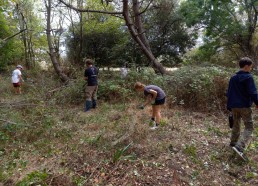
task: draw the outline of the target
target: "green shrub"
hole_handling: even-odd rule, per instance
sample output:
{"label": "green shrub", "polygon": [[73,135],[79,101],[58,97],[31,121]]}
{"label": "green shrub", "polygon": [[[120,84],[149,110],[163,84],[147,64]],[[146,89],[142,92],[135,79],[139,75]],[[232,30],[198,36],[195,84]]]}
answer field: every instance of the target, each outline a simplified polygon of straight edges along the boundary
{"label": "green shrub", "polygon": [[182,105],[187,108],[191,108],[196,110],[207,111],[213,111],[218,109],[221,110],[225,109],[226,101],[226,92],[228,84],[229,79],[231,75],[226,69],[217,67],[183,67],[178,70],[173,72],[170,78],[167,83],[166,90],[167,95],[170,100],[170,104],[175,104]]}
{"label": "green shrub", "polygon": [[128,98],[132,97],[132,90],[128,87],[125,85],[122,84],[124,83],[120,80],[108,80],[110,81],[102,82],[100,85],[99,83],[98,98],[107,101],[116,102],[128,100]]}
{"label": "green shrub", "polygon": [[[152,84],[159,86],[166,92],[167,98],[167,105],[171,106],[178,105],[188,108],[200,111],[209,111],[224,110],[226,107],[226,92],[229,79],[233,73],[232,69],[228,69],[220,67],[206,67],[189,66],[185,67],[181,67],[177,70],[173,71],[170,75],[161,76],[154,73],[153,69],[149,68],[144,68],[140,73],[134,70],[130,70],[127,77],[124,79],[121,78],[119,72],[107,71],[100,71],[99,82],[98,99],[107,101],[113,103],[133,100],[137,95],[134,89],[135,82],[139,81],[147,85]],[[84,101],[84,88],[85,82],[81,79],[74,81],[67,86],[54,93],[51,100],[59,103],[80,103]]]}
{"label": "green shrub", "polygon": [[186,108],[202,111],[209,111],[224,110],[226,107],[226,92],[229,79],[233,73],[231,68],[230,70],[225,68],[212,66],[210,67],[202,67],[189,66],[185,67],[182,67],[172,72],[168,75],[161,76],[154,73],[153,69],[149,68],[144,68],[140,73],[133,70],[130,71],[126,79],[121,79],[118,72],[113,72],[103,75],[99,87],[99,98],[109,101],[129,100],[136,96],[136,92],[134,92],[134,83],[139,81],[147,85],[152,84],[159,86],[166,92],[167,98],[167,103],[169,106],[180,105]]}
{"label": "green shrub", "polygon": [[83,102],[84,98],[85,87],[86,85],[84,80],[82,79],[78,79],[80,80],[75,80],[69,83],[68,85],[61,88],[53,93],[53,96],[51,96],[51,101],[53,101],[60,104],[70,103],[77,104]]}
{"label": "green shrub", "polygon": [[0,95],[3,96],[7,97],[14,94],[14,90],[13,86],[11,82],[11,74],[10,77],[1,77],[1,74],[0,76],[0,80],[1,84]]}

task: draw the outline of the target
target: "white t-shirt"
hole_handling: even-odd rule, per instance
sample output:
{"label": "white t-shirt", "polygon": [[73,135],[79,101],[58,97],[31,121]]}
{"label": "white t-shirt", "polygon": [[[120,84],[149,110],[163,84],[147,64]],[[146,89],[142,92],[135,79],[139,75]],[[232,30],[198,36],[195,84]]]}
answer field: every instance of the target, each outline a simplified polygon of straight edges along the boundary
{"label": "white t-shirt", "polygon": [[19,69],[15,69],[12,74],[12,83],[18,83],[20,81],[19,76],[20,74],[21,76],[21,71]]}
{"label": "white t-shirt", "polygon": [[124,78],[127,76],[128,72],[127,68],[123,67],[120,69],[121,75],[121,77]]}

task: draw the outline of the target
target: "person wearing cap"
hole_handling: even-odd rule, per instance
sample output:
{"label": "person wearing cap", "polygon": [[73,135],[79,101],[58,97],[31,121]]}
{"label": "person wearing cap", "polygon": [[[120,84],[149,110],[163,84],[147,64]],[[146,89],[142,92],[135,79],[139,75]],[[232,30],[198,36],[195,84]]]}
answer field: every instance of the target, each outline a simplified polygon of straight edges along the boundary
{"label": "person wearing cap", "polygon": [[17,94],[21,94],[21,82],[23,81],[22,76],[21,70],[24,68],[20,65],[17,65],[16,69],[12,72],[12,82],[13,86],[15,89],[15,93]]}

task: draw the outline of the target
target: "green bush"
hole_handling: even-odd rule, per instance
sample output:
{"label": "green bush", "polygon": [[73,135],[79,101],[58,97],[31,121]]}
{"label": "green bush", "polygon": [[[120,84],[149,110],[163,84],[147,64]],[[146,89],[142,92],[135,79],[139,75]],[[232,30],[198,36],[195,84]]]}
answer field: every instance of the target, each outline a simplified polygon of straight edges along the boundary
{"label": "green bush", "polygon": [[14,90],[13,86],[11,82],[11,75],[8,77],[1,77],[1,74],[0,76],[0,80],[1,84],[0,95],[4,96],[8,96],[7,97],[13,94],[14,94]]}
{"label": "green bush", "polygon": [[130,71],[126,79],[121,79],[118,73],[112,72],[107,74],[103,74],[99,87],[99,97],[108,101],[129,100],[136,96],[136,92],[134,92],[134,83],[139,81],[147,85],[152,84],[159,86],[166,92],[167,98],[167,103],[169,106],[180,105],[186,108],[202,111],[209,111],[224,110],[226,107],[226,92],[229,79],[234,72],[232,72],[233,69],[228,69],[220,67],[204,67],[186,66],[172,72],[168,75],[161,76],[154,73],[153,69],[149,68],[144,68],[140,73],[133,70]]}
{"label": "green bush", "polygon": [[160,86],[162,84],[164,77],[155,74],[152,68],[144,68],[141,72],[137,72],[135,69],[130,70],[126,78],[125,79],[121,78],[119,73],[117,72],[107,72],[109,73],[104,72],[102,73],[105,73],[100,76],[99,89],[98,94],[99,98],[104,100],[107,101],[117,102],[122,101],[127,101],[132,100],[136,95],[136,91],[135,93],[134,86],[135,82],[139,81],[147,85],[148,84],[154,84]]}
{"label": "green bush", "polygon": [[[224,110],[226,107],[226,92],[229,79],[235,71],[234,69],[228,69],[214,66],[208,67],[186,66],[172,72],[168,75],[161,76],[154,73],[153,69],[149,68],[144,68],[140,73],[134,70],[130,70],[128,76],[124,79],[121,78],[119,72],[107,71],[100,71],[99,82],[98,99],[113,103],[132,100],[138,95],[134,90],[134,86],[135,82],[139,81],[146,85],[153,84],[161,87],[166,92],[167,98],[167,104],[171,107],[175,105],[180,105],[184,107],[200,111],[209,111]],[[65,87],[54,93],[55,94],[51,98],[58,103],[80,103],[84,101],[84,89],[85,81],[81,80],[76,80]]]}
{"label": "green bush", "polygon": [[223,110],[226,106],[226,92],[228,84],[229,79],[232,74],[226,69],[219,67],[196,67],[190,66],[192,67],[183,67],[178,70],[173,72],[170,78],[167,83],[166,92],[172,104],[182,105],[187,108],[191,108],[196,110],[207,111],[213,111],[218,109]]}
{"label": "green bush", "polygon": [[51,101],[53,101],[60,104],[70,103],[77,104],[83,102],[84,98],[85,87],[86,85],[84,80],[82,79],[76,79],[68,84],[68,85],[61,88],[53,93],[53,96],[51,96]]}

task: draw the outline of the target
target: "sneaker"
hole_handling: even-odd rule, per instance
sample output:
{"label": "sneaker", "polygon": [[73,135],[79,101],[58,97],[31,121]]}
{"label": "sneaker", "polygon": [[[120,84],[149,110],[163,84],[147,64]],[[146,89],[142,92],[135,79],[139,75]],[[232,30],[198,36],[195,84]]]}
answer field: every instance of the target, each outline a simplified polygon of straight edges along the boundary
{"label": "sneaker", "polygon": [[154,126],[149,129],[154,130],[158,128],[158,126]]}
{"label": "sneaker", "polygon": [[239,147],[235,146],[233,146],[232,148],[243,160],[247,160],[246,159],[243,152]]}
{"label": "sneaker", "polygon": [[154,126],[149,129],[154,130],[158,128],[158,125],[156,123],[153,125]]}

